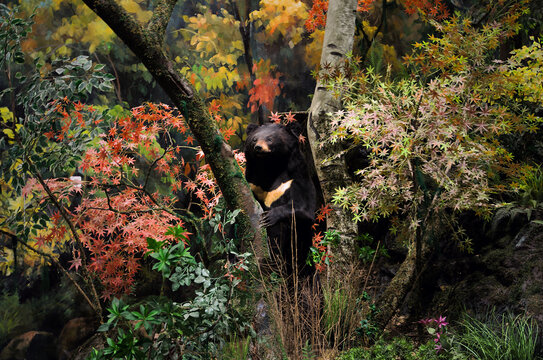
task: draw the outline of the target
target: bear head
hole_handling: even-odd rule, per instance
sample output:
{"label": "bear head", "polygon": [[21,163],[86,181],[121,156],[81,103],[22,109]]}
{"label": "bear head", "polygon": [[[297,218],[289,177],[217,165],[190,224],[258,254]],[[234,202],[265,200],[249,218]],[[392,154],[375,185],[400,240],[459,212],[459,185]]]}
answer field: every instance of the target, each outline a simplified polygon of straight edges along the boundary
{"label": "bear head", "polygon": [[259,157],[280,157],[288,155],[299,148],[299,137],[302,131],[301,126],[296,122],[285,125],[274,123],[267,123],[262,125],[250,124],[246,128],[247,137],[245,145],[245,154],[252,155]]}

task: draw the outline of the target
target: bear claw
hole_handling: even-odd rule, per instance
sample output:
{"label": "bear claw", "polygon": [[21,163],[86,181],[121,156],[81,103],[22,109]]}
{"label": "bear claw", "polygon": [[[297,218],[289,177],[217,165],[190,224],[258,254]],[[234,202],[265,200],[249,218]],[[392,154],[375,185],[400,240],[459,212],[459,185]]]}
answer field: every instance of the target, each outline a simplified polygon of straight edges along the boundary
{"label": "bear claw", "polygon": [[269,211],[264,211],[261,216],[261,218],[259,223],[261,227],[268,227],[272,225],[269,216]]}

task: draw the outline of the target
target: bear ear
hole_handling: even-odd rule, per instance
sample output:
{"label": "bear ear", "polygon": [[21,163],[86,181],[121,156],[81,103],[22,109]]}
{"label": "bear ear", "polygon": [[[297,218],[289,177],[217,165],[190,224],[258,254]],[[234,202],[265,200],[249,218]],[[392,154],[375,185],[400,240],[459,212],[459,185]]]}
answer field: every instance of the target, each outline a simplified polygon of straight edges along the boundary
{"label": "bear ear", "polygon": [[247,128],[246,129],[246,134],[249,135],[260,126],[256,124],[248,124]]}
{"label": "bear ear", "polygon": [[292,133],[295,137],[299,137],[302,133],[303,131],[302,127],[299,122],[295,121],[293,122],[291,122],[286,125],[286,129]]}

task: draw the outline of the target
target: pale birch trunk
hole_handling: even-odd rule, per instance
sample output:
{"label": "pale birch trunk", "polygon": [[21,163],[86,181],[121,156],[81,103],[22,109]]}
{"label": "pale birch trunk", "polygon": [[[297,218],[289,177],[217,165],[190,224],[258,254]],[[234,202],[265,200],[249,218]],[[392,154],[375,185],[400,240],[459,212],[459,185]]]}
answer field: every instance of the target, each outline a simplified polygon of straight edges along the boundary
{"label": "pale birch trunk", "polygon": [[[326,160],[332,155],[340,153],[342,149],[342,145],[338,143],[334,144],[326,143],[321,141],[331,134],[330,119],[329,113],[339,110],[342,103],[318,81],[310,109],[307,130],[315,165],[323,193],[325,203],[330,205],[333,210],[327,218],[327,230],[337,230],[341,237],[341,244],[334,255],[334,262],[336,269],[341,268],[343,264],[354,260],[353,245],[357,232],[356,223],[352,221],[351,214],[337,206],[333,205],[331,201],[336,188],[347,185],[350,181],[343,158],[335,158],[331,160]],[[321,61],[321,68],[341,66],[344,62],[346,54],[352,51],[355,32],[355,24],[357,4],[357,0],[330,0],[328,9]],[[332,273],[336,272],[332,268]]]}

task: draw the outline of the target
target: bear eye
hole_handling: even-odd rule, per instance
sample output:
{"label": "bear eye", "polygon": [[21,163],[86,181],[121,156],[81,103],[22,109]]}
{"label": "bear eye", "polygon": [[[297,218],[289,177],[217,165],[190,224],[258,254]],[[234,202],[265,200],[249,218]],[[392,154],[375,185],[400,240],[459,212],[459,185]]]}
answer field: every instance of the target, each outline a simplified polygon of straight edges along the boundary
{"label": "bear eye", "polygon": [[268,137],[267,136],[266,141],[271,143],[272,141],[272,137]]}

